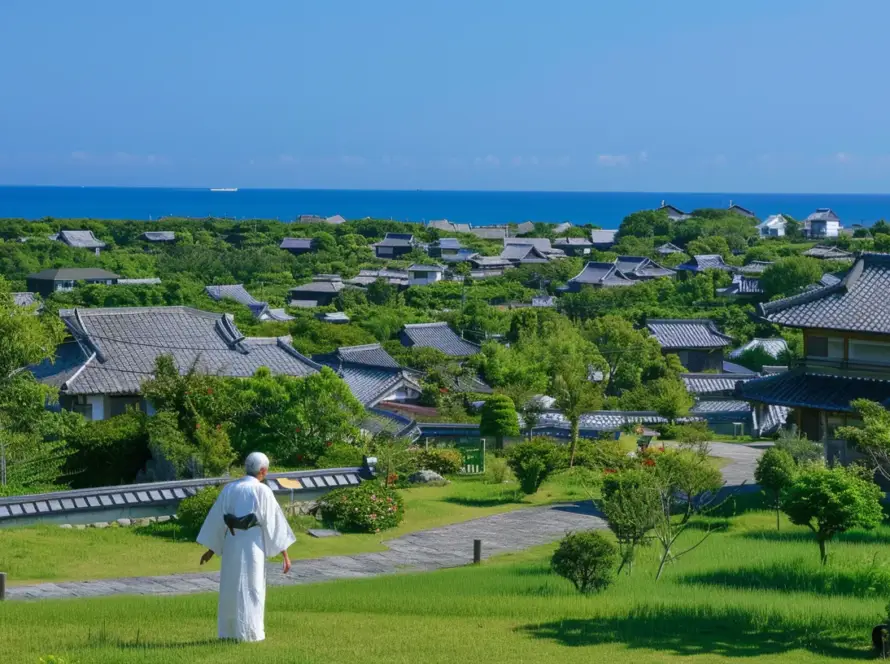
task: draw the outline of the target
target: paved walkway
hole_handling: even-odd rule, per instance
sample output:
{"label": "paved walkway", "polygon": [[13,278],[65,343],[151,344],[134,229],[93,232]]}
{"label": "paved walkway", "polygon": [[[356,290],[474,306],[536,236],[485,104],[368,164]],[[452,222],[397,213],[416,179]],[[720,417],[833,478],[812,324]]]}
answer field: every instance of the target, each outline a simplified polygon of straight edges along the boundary
{"label": "paved walkway", "polygon": [[[567,531],[607,527],[596,514],[590,502],[522,509],[415,533],[387,541],[388,550],[383,552],[300,560],[294,561],[289,575],[282,575],[279,565],[268,565],[267,577],[269,585],[296,585],[336,579],[366,577],[405,571],[425,571],[465,565],[472,562],[473,539],[483,540],[483,557],[522,550],[560,539]],[[7,589],[7,599],[48,599],[92,597],[127,594],[142,595],[168,595],[218,591],[219,572],[127,578],[14,586]],[[712,442],[712,454],[733,460],[721,469],[728,487],[739,486],[744,480],[752,484],[755,463],[762,451],[742,445]]]}

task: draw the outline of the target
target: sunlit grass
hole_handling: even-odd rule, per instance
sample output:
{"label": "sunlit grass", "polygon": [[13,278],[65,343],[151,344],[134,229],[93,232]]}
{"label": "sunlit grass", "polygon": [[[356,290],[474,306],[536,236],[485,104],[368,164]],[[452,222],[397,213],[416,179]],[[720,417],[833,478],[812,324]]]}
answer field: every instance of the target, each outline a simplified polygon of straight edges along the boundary
{"label": "sunlit grass", "polygon": [[[129,597],[0,605],[0,662],[34,662],[40,654],[60,654],[75,662],[238,662],[256,659],[275,662],[442,663],[548,662],[589,663],[721,662],[743,658],[772,663],[837,662],[867,658],[871,627],[878,623],[890,591],[890,528],[846,534],[832,547],[829,567],[819,567],[817,547],[807,532],[784,522],[778,534],[770,512],[751,512],[734,518],[709,520],[712,525],[727,525],[726,530],[710,536],[701,547],[669,566],[660,582],[654,582],[657,552],[653,546],[643,551],[631,576],[623,575],[603,595],[580,597],[567,582],[551,574],[547,562],[552,546],[493,559],[481,566],[269,590],[266,620],[268,641],[251,646],[214,643],[216,595],[157,598]],[[693,543],[705,533],[703,521],[679,546]]]}

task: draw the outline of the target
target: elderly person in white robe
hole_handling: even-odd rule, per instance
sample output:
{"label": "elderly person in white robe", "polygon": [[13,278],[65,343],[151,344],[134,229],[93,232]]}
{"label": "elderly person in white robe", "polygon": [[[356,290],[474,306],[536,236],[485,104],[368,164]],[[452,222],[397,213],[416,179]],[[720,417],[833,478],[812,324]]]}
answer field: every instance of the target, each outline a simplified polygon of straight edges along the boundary
{"label": "elderly person in white robe", "polygon": [[265,560],[281,553],[283,557],[283,572],[287,574],[291,565],[287,550],[296,539],[271,489],[263,483],[269,468],[269,459],[263,454],[255,452],[247,457],[245,465],[246,476],[225,486],[213,506],[196,540],[208,549],[201,557],[202,565],[216,555],[222,556],[218,610],[218,634],[221,639],[233,639],[241,641],[264,641],[264,612],[266,585]]}

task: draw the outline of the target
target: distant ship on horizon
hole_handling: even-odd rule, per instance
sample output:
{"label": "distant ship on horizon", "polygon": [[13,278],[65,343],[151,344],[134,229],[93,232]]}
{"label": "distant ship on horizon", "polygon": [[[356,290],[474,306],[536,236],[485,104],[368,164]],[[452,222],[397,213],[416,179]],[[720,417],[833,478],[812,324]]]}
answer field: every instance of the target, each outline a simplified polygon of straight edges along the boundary
{"label": "distant ship on horizon", "polygon": [[238,188],[211,188],[210,191],[213,192],[234,192],[238,191]]}

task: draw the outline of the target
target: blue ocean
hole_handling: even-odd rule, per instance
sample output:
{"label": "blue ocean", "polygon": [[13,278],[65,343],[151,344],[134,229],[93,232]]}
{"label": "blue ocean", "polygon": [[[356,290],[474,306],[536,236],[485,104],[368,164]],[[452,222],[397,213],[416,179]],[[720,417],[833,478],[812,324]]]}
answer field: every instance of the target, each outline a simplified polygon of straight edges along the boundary
{"label": "blue ocean", "polygon": [[237,219],[275,219],[290,221],[303,214],[327,216],[339,214],[348,219],[369,217],[418,222],[439,219],[483,225],[527,221],[590,223],[606,228],[616,228],[628,213],[656,207],[664,201],[684,211],[706,207],[727,207],[732,203],[743,206],[762,218],[775,213],[786,213],[800,220],[819,207],[829,207],[837,213],[845,225],[859,224],[868,225],[880,219],[890,218],[890,194],[770,194],[690,193],[447,191],[248,189],[221,191],[191,188],[37,187],[0,187],[0,218],[39,219],[43,217],[154,220],[166,217],[223,217]]}

